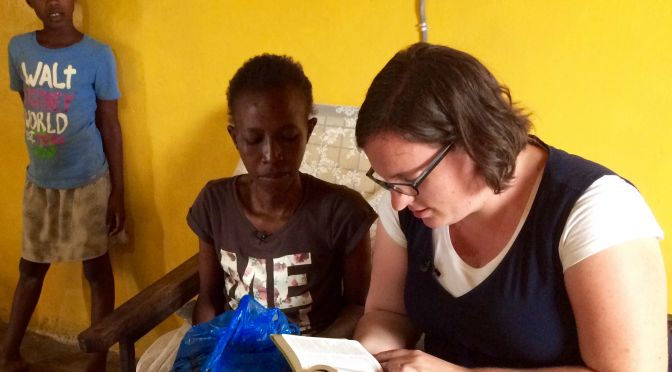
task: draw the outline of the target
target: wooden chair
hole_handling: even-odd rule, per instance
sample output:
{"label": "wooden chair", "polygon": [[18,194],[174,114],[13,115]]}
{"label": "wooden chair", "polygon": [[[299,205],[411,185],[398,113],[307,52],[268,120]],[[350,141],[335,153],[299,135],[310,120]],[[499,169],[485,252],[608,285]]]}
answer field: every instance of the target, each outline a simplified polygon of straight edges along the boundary
{"label": "wooden chair", "polygon": [[[198,257],[195,255],[127,301],[100,322],[80,333],[78,337],[80,348],[86,352],[105,351],[118,342],[120,350],[120,366],[122,371],[135,371],[135,342],[198,294],[199,283],[198,270]],[[358,111],[357,107],[321,105],[316,105],[318,124],[307,146],[301,171],[331,182],[345,185],[359,191],[370,203],[375,204],[381,195],[381,189],[364,176],[369,167],[368,159],[357,149],[354,136],[354,128]],[[240,163],[234,174],[246,172]]]}
{"label": "wooden chair", "polygon": [[135,371],[135,342],[198,294],[199,285],[198,268],[198,256],[194,255],[186,261],[149,286],[144,289],[123,304],[100,322],[93,325],[78,335],[79,346],[85,352],[107,351],[112,345],[119,343],[120,355],[120,367],[123,372]]}

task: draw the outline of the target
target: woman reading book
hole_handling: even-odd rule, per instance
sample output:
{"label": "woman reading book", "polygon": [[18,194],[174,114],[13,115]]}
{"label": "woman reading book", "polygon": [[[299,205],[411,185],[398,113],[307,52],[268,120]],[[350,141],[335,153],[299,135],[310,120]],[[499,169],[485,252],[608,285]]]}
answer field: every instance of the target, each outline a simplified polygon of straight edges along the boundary
{"label": "woman reading book", "polygon": [[[374,245],[372,280],[364,314],[354,336],[390,371],[448,371],[518,369],[565,371],[663,371],[667,369],[666,280],[658,240],[664,235],[637,188],[607,168],[553,147],[530,135],[530,119],[513,104],[508,90],[499,84],[488,70],[472,56],[447,47],[420,43],[397,53],[372,82],[358,116],[355,137],[373,165],[368,175],[389,191],[378,210],[380,221]],[[418,331],[425,332],[424,351],[412,350]]]}

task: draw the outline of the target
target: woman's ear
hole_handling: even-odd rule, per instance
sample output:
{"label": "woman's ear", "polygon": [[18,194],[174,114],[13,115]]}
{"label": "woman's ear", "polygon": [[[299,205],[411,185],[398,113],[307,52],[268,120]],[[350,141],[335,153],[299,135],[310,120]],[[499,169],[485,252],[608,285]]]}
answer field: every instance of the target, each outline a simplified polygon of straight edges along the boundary
{"label": "woman's ear", "polygon": [[227,130],[236,148],[238,149],[237,138],[236,133],[237,135],[237,131],[235,126],[230,124],[227,126]]}
{"label": "woman's ear", "polygon": [[315,127],[317,123],[317,118],[313,117],[314,118],[310,118],[307,123],[308,129],[307,137],[306,142],[309,140]]}

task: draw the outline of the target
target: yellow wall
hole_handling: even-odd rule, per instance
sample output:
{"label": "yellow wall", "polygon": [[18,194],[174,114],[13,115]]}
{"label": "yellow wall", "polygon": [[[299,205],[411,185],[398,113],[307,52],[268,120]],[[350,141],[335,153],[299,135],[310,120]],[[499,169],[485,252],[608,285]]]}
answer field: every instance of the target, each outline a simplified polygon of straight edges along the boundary
{"label": "yellow wall", "polygon": [[[184,223],[187,209],[206,180],[230,174],[238,158],[224,130],[226,121],[225,90],[232,73],[245,59],[261,52],[290,54],[302,62],[314,85],[316,102],[359,105],[373,76],[397,49],[418,40],[414,0],[371,0],[307,1],[303,0],[209,1],[80,0],[84,31],[112,46],[118,59],[121,90],[120,111],[126,159],[127,205],[132,241],[128,246],[114,248],[112,255],[116,278],[117,305],[197,251],[197,242]],[[666,232],[672,235],[672,196],[665,191],[672,189],[670,136],[672,117],[672,74],[668,71],[672,63],[672,2],[667,0],[633,1],[596,0],[589,2],[575,0],[558,2],[516,1],[428,0],[429,41],[453,46],[478,56],[512,91],[515,99],[532,111],[537,133],[547,142],[605,164],[633,181],[640,188]],[[17,263],[20,255],[21,197],[26,161],[19,98],[8,89],[6,58],[0,58],[0,125],[5,132],[0,189],[0,251],[0,319],[6,321],[17,276]],[[31,327],[70,337],[87,326],[90,299],[79,264],[58,264],[50,271]],[[0,48],[5,52],[10,35],[34,29],[39,25],[24,1],[3,1],[0,6],[4,26],[0,29]],[[668,268],[672,268],[671,239],[662,242]],[[143,347],[157,335],[153,334],[143,340]],[[161,330],[176,326],[172,319]]]}

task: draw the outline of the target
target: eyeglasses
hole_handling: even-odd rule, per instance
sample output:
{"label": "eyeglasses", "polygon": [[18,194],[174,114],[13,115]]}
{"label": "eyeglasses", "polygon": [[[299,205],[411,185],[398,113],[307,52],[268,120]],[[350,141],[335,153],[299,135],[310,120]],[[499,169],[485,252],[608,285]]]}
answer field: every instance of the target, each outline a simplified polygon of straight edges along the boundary
{"label": "eyeglasses", "polygon": [[403,182],[399,183],[387,182],[375,177],[373,167],[365,175],[386,190],[395,191],[402,194],[410,196],[416,196],[420,194],[418,188],[420,185],[430,173],[441,161],[448,153],[454,143],[450,143],[437,154],[431,162],[416,179],[410,182]]}

